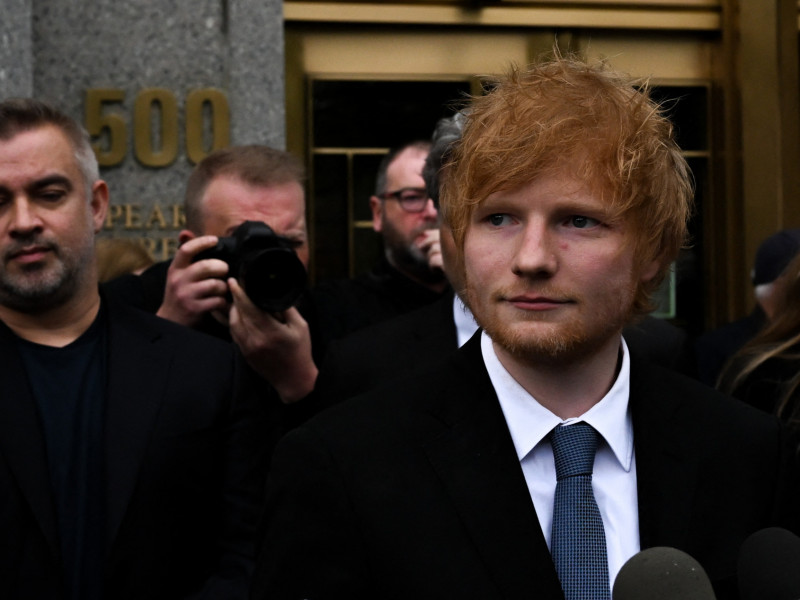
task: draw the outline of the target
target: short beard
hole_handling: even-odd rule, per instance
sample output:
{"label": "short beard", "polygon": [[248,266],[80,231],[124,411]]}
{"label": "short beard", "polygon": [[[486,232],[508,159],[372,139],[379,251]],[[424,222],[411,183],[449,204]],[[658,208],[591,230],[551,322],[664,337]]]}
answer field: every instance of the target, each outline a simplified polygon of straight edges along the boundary
{"label": "short beard", "polygon": [[[592,323],[597,326],[589,331],[580,320],[554,325],[552,331],[540,326],[535,332],[528,330],[523,323],[512,329],[491,311],[482,312],[482,306],[478,306],[468,283],[464,297],[476,320],[493,342],[521,363],[535,366],[549,365],[554,367],[580,361],[595,354],[613,336],[619,334],[631,315],[631,307],[626,311],[604,314],[591,315]],[[624,306],[625,298],[629,294],[624,294],[619,298],[620,306]],[[536,324],[538,320],[534,317],[528,320],[532,324]]]}
{"label": "short beard", "polygon": [[[521,363],[533,365],[547,365],[556,366],[571,362],[578,361],[595,353],[608,338],[604,335],[603,339],[590,338],[576,328],[571,328],[557,332],[550,332],[533,336],[525,334],[519,331],[510,331],[502,326],[490,322],[484,329],[492,340]],[[618,329],[610,327],[607,332],[609,337]]]}
{"label": "short beard", "polygon": [[0,304],[20,313],[29,314],[40,314],[64,304],[77,293],[86,275],[86,270],[91,260],[93,245],[88,250],[73,256],[64,256],[57,244],[51,243],[47,245],[59,260],[49,268],[35,265],[28,268],[19,276],[10,276],[5,272],[0,272]]}

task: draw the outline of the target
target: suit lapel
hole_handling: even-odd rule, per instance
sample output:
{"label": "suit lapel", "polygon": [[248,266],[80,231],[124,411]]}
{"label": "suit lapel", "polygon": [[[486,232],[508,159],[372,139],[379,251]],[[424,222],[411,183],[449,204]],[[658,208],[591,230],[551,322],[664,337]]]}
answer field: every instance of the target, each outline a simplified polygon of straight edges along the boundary
{"label": "suit lapel", "polygon": [[480,354],[479,334],[454,355],[455,370],[448,373],[451,384],[427,416],[440,422],[438,430],[427,422],[425,451],[484,561],[495,583],[505,597],[519,597],[562,598],[561,590],[510,435]]}
{"label": "suit lapel", "polygon": [[630,402],[634,433],[639,502],[640,541],[642,549],[656,546],[685,547],[687,542],[697,475],[697,464],[687,440],[679,433],[685,429],[681,424],[682,414],[681,407],[684,399],[675,397],[672,388],[661,371],[644,362],[637,362],[632,356]]}
{"label": "suit lapel", "polygon": [[[425,450],[503,596],[518,597],[537,592],[544,598],[561,598],[561,590],[506,424],[481,358],[477,335],[461,350],[454,354],[448,376],[452,382],[426,416],[438,420],[439,429],[426,426],[427,441]],[[674,391],[663,371],[636,360],[632,358],[630,402],[634,431],[639,502],[640,541],[642,549],[655,546],[687,547],[698,469],[691,443],[683,436],[678,435],[686,418],[684,398],[674,398]]]}
{"label": "suit lapel", "polygon": [[145,451],[151,439],[154,422],[161,406],[172,359],[171,355],[161,349],[159,343],[160,333],[131,309],[109,302],[109,319],[108,390],[106,412],[107,518],[107,536],[109,549],[116,536],[121,522],[133,493]]}
{"label": "suit lapel", "polygon": [[0,323],[0,352],[4,363],[0,379],[0,449],[6,460],[46,539],[51,552],[59,564],[61,554],[58,541],[57,520],[48,467],[45,442],[34,400],[29,387],[24,366],[16,346],[13,334],[4,324]]}

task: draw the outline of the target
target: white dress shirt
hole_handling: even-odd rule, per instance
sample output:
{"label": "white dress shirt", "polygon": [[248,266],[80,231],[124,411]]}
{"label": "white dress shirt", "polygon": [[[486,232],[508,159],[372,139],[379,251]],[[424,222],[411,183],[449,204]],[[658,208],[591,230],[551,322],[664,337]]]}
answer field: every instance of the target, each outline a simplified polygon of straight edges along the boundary
{"label": "white dress shirt", "polygon": [[623,564],[640,549],[639,537],[637,488],[632,424],[628,407],[630,380],[630,361],[626,342],[622,341],[622,363],[616,380],[609,392],[588,411],[579,417],[564,421],[537,402],[508,372],[497,359],[490,337],[483,331],[481,342],[482,356],[502,408],[545,539],[550,548],[556,475],[552,449],[548,437],[549,432],[559,424],[585,421],[600,433],[594,465],[592,487],[602,518],[605,531],[610,581],[611,585]]}

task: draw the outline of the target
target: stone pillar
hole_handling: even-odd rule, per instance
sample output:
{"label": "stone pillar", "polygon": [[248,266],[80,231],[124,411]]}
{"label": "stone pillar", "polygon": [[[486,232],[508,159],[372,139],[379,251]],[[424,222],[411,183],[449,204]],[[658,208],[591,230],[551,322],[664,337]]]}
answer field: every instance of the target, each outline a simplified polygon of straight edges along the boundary
{"label": "stone pillar", "polygon": [[0,0],[0,97],[27,97],[33,93],[33,75],[34,69],[32,23],[32,0]]}
{"label": "stone pillar", "polygon": [[285,148],[283,9],[282,1],[244,0],[233,0],[230,4],[229,26],[230,52],[230,81],[229,85],[232,111],[232,135],[241,143],[269,140],[271,144]]}
{"label": "stone pillar", "polygon": [[101,176],[110,184],[112,207],[107,225],[107,235],[146,238],[157,260],[170,253],[182,225],[180,208],[185,183],[194,163],[216,146],[257,142],[280,148],[285,146],[282,0],[0,0],[0,81],[2,96],[29,95],[53,102],[88,126],[101,161]]}

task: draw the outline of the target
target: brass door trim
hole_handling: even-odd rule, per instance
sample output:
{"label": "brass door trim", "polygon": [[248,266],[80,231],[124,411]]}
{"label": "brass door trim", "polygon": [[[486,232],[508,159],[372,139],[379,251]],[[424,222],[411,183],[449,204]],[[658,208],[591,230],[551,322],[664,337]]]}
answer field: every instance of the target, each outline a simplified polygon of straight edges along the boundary
{"label": "brass door trim", "polygon": [[565,27],[664,30],[700,31],[720,31],[722,22],[720,0],[707,0],[671,2],[625,3],[615,2],[605,6],[598,2],[596,6],[564,2],[562,6],[550,3],[546,6],[495,6],[478,9],[458,6],[439,6],[375,3],[288,1],[284,2],[284,18],[286,22],[298,21],[309,22],[345,23],[451,25],[517,27],[524,26],[547,27]]}

